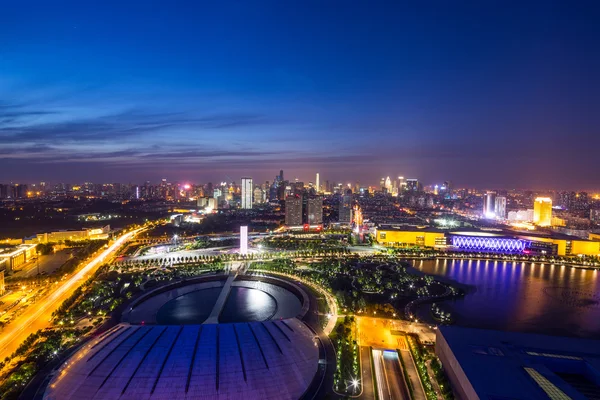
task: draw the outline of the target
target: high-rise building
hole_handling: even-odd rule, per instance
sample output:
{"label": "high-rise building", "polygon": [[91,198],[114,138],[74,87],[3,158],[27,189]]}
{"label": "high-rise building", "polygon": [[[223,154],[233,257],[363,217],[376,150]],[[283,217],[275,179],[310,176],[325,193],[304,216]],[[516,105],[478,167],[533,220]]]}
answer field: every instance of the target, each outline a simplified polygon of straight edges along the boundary
{"label": "high-rise building", "polygon": [[261,187],[257,186],[254,190],[253,195],[254,193],[254,204],[262,204],[266,202],[265,192]]}
{"label": "high-rise building", "polygon": [[548,197],[537,197],[534,202],[534,210],[533,221],[535,225],[542,226],[551,226],[552,218],[552,199]]}
{"label": "high-rise building", "polygon": [[302,225],[302,196],[288,196],[285,201],[285,224],[288,226],[295,226]]}
{"label": "high-rise building", "polygon": [[420,191],[421,187],[420,183],[419,183],[418,179],[406,179],[405,184],[406,182],[406,190],[414,192]]}
{"label": "high-rise building", "polygon": [[484,218],[490,218],[490,219],[495,217],[495,207],[496,193],[492,192],[488,192],[484,195],[483,202],[483,208],[482,212]]}
{"label": "high-rise building", "polygon": [[405,179],[403,176],[399,176],[398,179],[398,189],[399,193],[400,193],[406,190],[406,184]]}
{"label": "high-rise building", "polygon": [[318,171],[316,174],[315,189],[318,194],[320,191],[320,177]]}
{"label": "high-rise building", "polygon": [[348,224],[352,223],[352,197],[351,193],[346,193],[341,199],[339,204],[338,217],[338,221],[343,224]]}
{"label": "high-rise building", "polygon": [[392,193],[392,183],[390,177],[388,176],[385,180],[385,188],[387,193]]}
{"label": "high-rise building", "polygon": [[506,207],[507,201],[506,197],[502,196],[498,196],[495,200],[495,206],[494,211],[495,215],[497,218],[506,219],[507,214],[506,213]]}
{"label": "high-rise building", "polygon": [[321,196],[312,197],[308,198],[307,203],[307,223],[311,225],[320,224],[323,222],[323,200]]}
{"label": "high-rise building", "polygon": [[241,209],[251,209],[253,204],[252,200],[253,194],[253,183],[252,178],[247,177],[243,177],[241,180],[242,187],[241,200]]}

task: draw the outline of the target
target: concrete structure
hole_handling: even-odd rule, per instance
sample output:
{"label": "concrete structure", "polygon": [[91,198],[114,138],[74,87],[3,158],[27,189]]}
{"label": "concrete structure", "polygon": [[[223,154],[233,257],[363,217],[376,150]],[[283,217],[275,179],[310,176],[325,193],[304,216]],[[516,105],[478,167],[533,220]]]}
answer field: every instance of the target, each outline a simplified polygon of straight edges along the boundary
{"label": "concrete structure", "polygon": [[319,358],[318,348],[314,340],[314,334],[301,322],[295,318],[283,320],[245,323],[174,326],[136,326],[121,324],[84,346],[66,362],[52,379],[44,395],[44,400],[103,400],[123,398],[140,400],[183,399],[300,399],[309,386],[317,370]]}
{"label": "concrete structure", "polygon": [[318,172],[316,174],[315,189],[317,193],[320,193],[320,176]]}
{"label": "concrete structure", "polygon": [[548,197],[539,197],[535,199],[534,208],[533,223],[540,226],[551,226],[552,220],[552,199]]}
{"label": "concrete structure", "polygon": [[285,224],[288,226],[298,226],[302,225],[302,197],[298,196],[287,196],[285,203]]}
{"label": "concrete structure", "polygon": [[253,183],[252,178],[246,177],[241,178],[241,209],[251,209],[253,204]]}
{"label": "concrete structure", "polygon": [[600,397],[600,341],[529,334],[442,326],[437,330],[436,345],[436,352],[459,398],[466,400],[493,399],[565,399],[581,400]]}
{"label": "concrete structure", "polygon": [[246,255],[248,252],[248,226],[240,226],[240,254]]}

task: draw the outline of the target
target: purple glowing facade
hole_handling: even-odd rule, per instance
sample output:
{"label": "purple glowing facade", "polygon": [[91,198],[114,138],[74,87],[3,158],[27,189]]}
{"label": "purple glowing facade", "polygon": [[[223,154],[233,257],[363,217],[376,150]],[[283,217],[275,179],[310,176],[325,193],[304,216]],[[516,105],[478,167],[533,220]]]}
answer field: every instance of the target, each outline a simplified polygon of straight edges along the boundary
{"label": "purple glowing facade", "polygon": [[529,248],[530,242],[525,240],[517,239],[488,237],[466,236],[452,236],[452,245],[457,248],[462,250],[471,251],[498,252],[503,253],[524,253]]}

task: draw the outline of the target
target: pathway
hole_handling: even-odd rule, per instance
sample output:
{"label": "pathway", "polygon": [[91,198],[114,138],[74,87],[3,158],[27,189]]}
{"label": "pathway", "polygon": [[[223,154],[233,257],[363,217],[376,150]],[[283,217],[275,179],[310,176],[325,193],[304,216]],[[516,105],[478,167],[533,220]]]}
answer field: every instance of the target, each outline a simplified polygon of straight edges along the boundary
{"label": "pathway", "polygon": [[211,312],[211,313],[207,319],[203,324],[216,324],[219,322],[218,319],[221,312],[229,295],[230,290],[233,282],[237,275],[229,275],[229,276]]}

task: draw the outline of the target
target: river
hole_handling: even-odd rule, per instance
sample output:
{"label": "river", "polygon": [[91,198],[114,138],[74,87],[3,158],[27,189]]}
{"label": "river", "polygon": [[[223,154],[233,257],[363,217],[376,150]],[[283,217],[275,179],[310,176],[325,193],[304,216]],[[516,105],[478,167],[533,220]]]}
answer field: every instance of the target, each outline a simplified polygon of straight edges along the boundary
{"label": "river", "polygon": [[[418,260],[413,262],[413,266],[419,271],[467,285],[472,289],[462,298],[446,302],[455,317],[455,324],[461,326],[577,337],[600,338],[600,272],[596,270],[581,269],[565,266],[536,263],[516,263],[497,261],[460,260]],[[417,311],[418,318],[430,320],[429,305],[421,305]]]}

